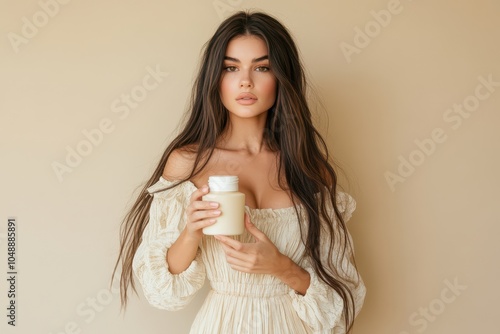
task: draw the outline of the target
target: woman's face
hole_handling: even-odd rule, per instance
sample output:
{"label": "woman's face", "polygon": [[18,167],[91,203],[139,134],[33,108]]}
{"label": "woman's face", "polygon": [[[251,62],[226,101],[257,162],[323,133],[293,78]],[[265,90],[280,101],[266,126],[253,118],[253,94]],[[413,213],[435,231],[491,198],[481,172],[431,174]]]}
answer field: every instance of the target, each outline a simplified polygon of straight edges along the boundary
{"label": "woman's face", "polygon": [[235,37],[229,42],[226,52],[220,86],[220,96],[223,104],[233,116],[244,118],[250,118],[265,114],[274,104],[276,97],[276,78],[269,66],[268,51],[266,44],[263,40],[253,35]]}

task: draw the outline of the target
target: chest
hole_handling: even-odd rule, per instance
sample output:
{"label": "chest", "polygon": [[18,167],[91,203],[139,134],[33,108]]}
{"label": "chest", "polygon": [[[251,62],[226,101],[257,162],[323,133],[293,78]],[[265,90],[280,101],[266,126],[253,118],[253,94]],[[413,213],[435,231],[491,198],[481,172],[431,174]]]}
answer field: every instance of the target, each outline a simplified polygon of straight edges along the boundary
{"label": "chest", "polygon": [[269,153],[252,156],[235,152],[216,152],[207,165],[194,181],[197,185],[208,184],[208,177],[212,175],[235,175],[239,177],[239,191],[245,194],[245,204],[252,208],[285,208],[293,205],[288,190],[281,188],[278,182],[278,173],[277,158],[276,154],[269,152]]}

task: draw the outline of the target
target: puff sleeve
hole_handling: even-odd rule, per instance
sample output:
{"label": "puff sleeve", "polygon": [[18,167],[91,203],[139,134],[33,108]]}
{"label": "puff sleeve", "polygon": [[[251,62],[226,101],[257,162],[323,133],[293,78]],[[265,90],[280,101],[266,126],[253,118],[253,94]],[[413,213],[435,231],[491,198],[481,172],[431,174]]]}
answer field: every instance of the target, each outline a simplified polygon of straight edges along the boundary
{"label": "puff sleeve", "polygon": [[203,286],[206,274],[204,265],[201,259],[201,250],[198,249],[196,256],[190,265],[184,272],[177,274],[170,273],[166,259],[168,250],[178,237],[186,224],[185,209],[189,203],[189,197],[194,189],[190,189],[190,184],[185,182],[171,189],[160,191],[153,194],[151,193],[174,183],[161,177],[159,181],[152,186],[148,188],[148,192],[154,197],[149,212],[149,221],[144,230],[141,242],[134,256],[132,266],[135,274],[142,287],[143,293],[150,304],[157,308],[172,311],[179,310],[186,306],[193,298],[198,290]]}
{"label": "puff sleeve", "polygon": [[[300,318],[314,330],[314,333],[322,333],[345,334],[346,330],[342,313],[344,306],[344,302],[337,292],[319,278],[315,272],[311,263],[311,259],[307,258],[299,265],[310,273],[310,285],[304,296],[295,292],[294,290],[290,291],[293,306]],[[358,274],[351,260],[351,252],[347,252],[341,261],[342,271],[355,283],[346,283],[354,296],[355,311],[355,317],[358,315],[364,302],[366,290],[363,280]],[[346,222],[351,218],[352,214],[356,207],[356,202],[351,196],[340,191],[338,194],[339,199],[338,204],[344,220]],[[328,242],[323,242],[322,254],[326,256],[328,253]],[[339,252],[341,245],[334,248],[333,256],[339,256]],[[351,245],[353,245],[351,235],[347,232]],[[339,263],[338,259],[334,257],[333,264]]]}

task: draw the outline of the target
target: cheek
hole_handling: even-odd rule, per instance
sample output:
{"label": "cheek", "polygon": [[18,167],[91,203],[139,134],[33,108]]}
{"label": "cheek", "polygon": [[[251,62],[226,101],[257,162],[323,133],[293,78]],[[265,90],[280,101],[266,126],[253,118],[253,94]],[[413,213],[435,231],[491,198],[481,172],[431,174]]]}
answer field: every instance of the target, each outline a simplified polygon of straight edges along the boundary
{"label": "cheek", "polygon": [[276,86],[276,81],[274,78],[270,78],[262,82],[262,89],[263,93],[265,93],[267,97],[271,99],[271,98],[274,99],[276,95],[276,90],[277,84]]}
{"label": "cheek", "polygon": [[230,96],[234,89],[233,90],[233,85],[231,81],[231,79],[226,76],[221,80],[220,87],[220,94],[222,99],[226,99]]}

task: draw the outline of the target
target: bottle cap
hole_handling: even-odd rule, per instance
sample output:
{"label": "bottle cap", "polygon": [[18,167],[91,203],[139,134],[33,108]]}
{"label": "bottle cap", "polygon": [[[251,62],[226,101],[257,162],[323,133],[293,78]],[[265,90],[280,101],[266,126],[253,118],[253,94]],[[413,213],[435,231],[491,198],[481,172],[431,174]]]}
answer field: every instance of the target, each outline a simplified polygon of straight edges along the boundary
{"label": "bottle cap", "polygon": [[239,182],[238,176],[226,175],[218,175],[216,176],[210,176],[208,182],[210,190],[211,191],[216,191],[214,192],[222,191],[220,192],[229,191],[238,191],[238,180]]}

